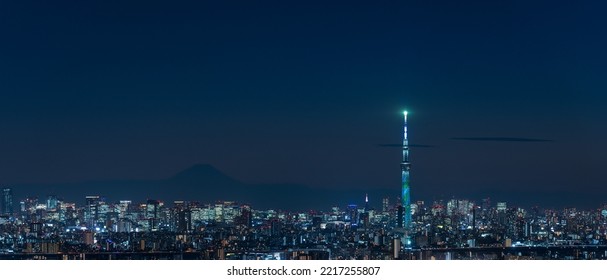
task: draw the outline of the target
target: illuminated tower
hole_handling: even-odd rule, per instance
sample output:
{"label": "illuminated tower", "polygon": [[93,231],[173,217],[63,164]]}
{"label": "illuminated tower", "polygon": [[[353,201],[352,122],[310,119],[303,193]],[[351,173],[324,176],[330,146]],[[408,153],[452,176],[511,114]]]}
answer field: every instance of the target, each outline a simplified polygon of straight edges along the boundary
{"label": "illuminated tower", "polygon": [[410,191],[410,172],[409,151],[407,129],[407,118],[408,112],[404,110],[404,120],[403,141],[402,160],[401,164],[402,192],[401,196],[402,202],[402,225],[405,230],[409,230],[411,227],[411,223],[412,219],[411,214]]}

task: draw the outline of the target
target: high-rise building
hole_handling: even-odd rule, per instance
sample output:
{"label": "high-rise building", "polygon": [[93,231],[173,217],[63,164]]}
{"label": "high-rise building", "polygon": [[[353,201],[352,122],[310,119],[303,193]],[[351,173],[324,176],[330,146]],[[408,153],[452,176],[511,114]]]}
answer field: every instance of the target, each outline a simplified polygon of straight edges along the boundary
{"label": "high-rise building", "polygon": [[58,206],[58,201],[57,196],[53,195],[49,195],[47,198],[47,204],[46,202],[47,211],[56,210]]}
{"label": "high-rise building", "polygon": [[352,226],[354,226],[358,225],[359,217],[358,213],[358,209],[357,205],[353,204],[349,204],[351,205],[348,205],[348,210],[347,217],[346,221],[349,221]]}
{"label": "high-rise building", "polygon": [[95,228],[95,226],[99,218],[99,207],[100,197],[97,195],[89,195],[91,196],[86,196],[86,200],[85,219],[88,227],[91,228]]}
{"label": "high-rise building", "polygon": [[383,198],[382,203],[382,212],[387,213],[389,210],[389,199],[390,198],[387,197]]}
{"label": "high-rise building", "polygon": [[491,202],[490,198],[484,198],[486,199],[482,199],[482,210],[484,211],[486,211],[490,210],[491,206]]}
{"label": "high-rise building", "polygon": [[132,201],[128,200],[121,200],[118,206],[119,218],[124,218],[128,216],[129,216],[130,210],[130,206],[132,203]]}
{"label": "high-rise building", "polygon": [[410,171],[409,152],[408,139],[407,124],[407,120],[408,112],[404,110],[404,118],[402,152],[401,172],[402,186],[401,200],[402,214],[402,224],[403,228],[407,229],[411,229],[411,223],[412,219],[411,214],[410,191]]}
{"label": "high-rise building", "polygon": [[177,214],[177,228],[179,232],[188,232],[192,230],[192,214],[190,209],[180,209],[178,213]]}
{"label": "high-rise building", "polygon": [[145,216],[149,223],[149,230],[153,231],[158,229],[159,213],[160,202],[157,200],[151,200],[151,199],[147,201],[146,208]]}
{"label": "high-rise building", "polygon": [[278,236],[278,237],[282,236],[282,224],[280,220],[278,219],[273,219],[270,224],[270,232],[271,236]]}
{"label": "high-rise building", "polygon": [[11,188],[3,188],[2,191],[2,196],[0,202],[0,214],[13,214],[13,192]]}
{"label": "high-rise building", "polygon": [[507,209],[507,203],[505,202],[498,202],[497,205],[497,211],[500,212],[505,212]]}
{"label": "high-rise building", "polygon": [[235,223],[238,225],[246,227],[251,227],[252,225],[252,211],[249,205],[244,205],[241,209],[241,214],[235,219]]}

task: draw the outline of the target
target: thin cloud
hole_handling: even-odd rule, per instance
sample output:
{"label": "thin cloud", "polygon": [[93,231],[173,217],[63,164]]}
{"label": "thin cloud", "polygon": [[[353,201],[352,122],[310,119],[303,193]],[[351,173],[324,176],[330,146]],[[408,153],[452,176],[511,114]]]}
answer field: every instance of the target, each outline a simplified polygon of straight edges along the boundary
{"label": "thin cloud", "polygon": [[450,139],[453,140],[475,141],[484,141],[505,142],[553,142],[553,140],[549,139],[526,138],[512,137],[454,137]]}

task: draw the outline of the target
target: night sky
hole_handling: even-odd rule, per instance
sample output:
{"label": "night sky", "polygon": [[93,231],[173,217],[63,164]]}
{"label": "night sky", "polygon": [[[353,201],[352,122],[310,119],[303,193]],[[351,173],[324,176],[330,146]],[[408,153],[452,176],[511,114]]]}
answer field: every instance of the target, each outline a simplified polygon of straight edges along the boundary
{"label": "night sky", "polygon": [[566,204],[570,195],[583,194],[607,199],[607,31],[606,3],[599,1],[229,1],[45,1],[0,0],[0,184],[74,182],[104,179],[164,179],[194,164],[207,163],[246,183],[290,182],[317,188],[352,189],[393,188],[400,193],[400,149],[394,146],[401,141],[402,110],[409,110],[412,174],[412,200],[445,197],[488,196],[503,193],[531,195],[541,204]]}

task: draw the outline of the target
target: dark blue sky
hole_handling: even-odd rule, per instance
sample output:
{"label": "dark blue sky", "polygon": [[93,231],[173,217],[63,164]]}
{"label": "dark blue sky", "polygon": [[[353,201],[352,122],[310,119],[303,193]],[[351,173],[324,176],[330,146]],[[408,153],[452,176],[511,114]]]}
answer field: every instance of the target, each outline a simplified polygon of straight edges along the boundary
{"label": "dark blue sky", "polygon": [[[147,179],[165,178],[195,163],[208,163],[245,182],[293,182],[321,188],[394,188],[398,193],[400,151],[383,145],[401,142],[401,110],[409,109],[411,143],[433,147],[412,148],[412,199],[489,194],[504,192],[563,193],[570,191],[607,196],[607,148],[604,144],[607,137],[607,67],[607,5],[599,1],[383,1],[379,2],[335,1],[47,1],[0,1],[0,184],[28,182],[73,182],[106,178]],[[503,138],[524,138],[550,140],[531,142]]]}

